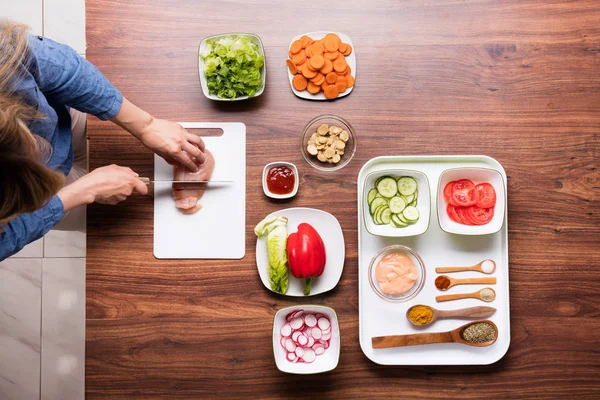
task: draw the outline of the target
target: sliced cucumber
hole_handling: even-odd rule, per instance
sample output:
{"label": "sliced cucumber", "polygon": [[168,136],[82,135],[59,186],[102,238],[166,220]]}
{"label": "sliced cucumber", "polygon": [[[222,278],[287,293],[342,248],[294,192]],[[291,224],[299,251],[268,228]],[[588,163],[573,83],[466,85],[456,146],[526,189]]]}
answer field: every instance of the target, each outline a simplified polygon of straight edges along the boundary
{"label": "sliced cucumber", "polygon": [[407,205],[410,206],[416,207],[417,203],[417,200],[416,199],[414,200],[409,204]]}
{"label": "sliced cucumber", "polygon": [[400,222],[405,224],[409,224],[409,221],[402,215],[404,214],[398,214],[396,215]]}
{"label": "sliced cucumber", "polygon": [[372,202],[376,197],[378,193],[376,189],[374,188],[368,192],[368,204],[370,205]]}
{"label": "sliced cucumber", "polygon": [[381,195],[385,197],[390,198],[395,196],[397,191],[397,187],[398,187],[395,180],[394,179],[389,177],[384,177],[377,185],[377,190]]}
{"label": "sliced cucumber", "polygon": [[[410,195],[416,192],[418,186],[416,181],[414,178],[410,177],[402,177],[398,180],[397,185],[397,189],[400,194],[406,196]],[[381,191],[378,186],[378,189],[381,193]]]}
{"label": "sliced cucumber", "polygon": [[383,205],[387,205],[387,201],[385,199],[381,198],[376,198],[371,202],[370,206],[370,210],[372,215],[374,215],[377,208]]}
{"label": "sliced cucumber", "polygon": [[413,194],[406,196],[402,196],[405,200],[407,204],[410,204],[415,198],[415,194]]}
{"label": "sliced cucumber", "polygon": [[409,206],[404,209],[402,215],[403,213],[404,219],[405,217],[408,222],[416,222],[419,218],[419,212],[417,208],[413,206]]}
{"label": "sliced cucumber", "polygon": [[405,222],[401,220],[397,214],[394,214],[392,217],[392,222],[394,223],[396,227],[400,228],[408,226],[408,223]]}
{"label": "sliced cucumber", "polygon": [[399,225],[393,220],[395,219],[391,219],[389,225],[393,227],[394,228],[400,228],[403,227]]}
{"label": "sliced cucumber", "polygon": [[391,199],[389,205],[390,208],[393,213],[398,214],[396,213],[401,213],[406,206],[407,204],[406,200],[404,198],[396,196]]}
{"label": "sliced cucumber", "polygon": [[380,177],[375,180],[374,187],[377,188],[377,186],[381,180],[387,177],[388,176],[382,176]]}
{"label": "sliced cucumber", "polygon": [[381,222],[384,224],[389,224],[390,222],[392,213],[390,208],[385,208],[387,209],[384,209],[380,216]]}
{"label": "sliced cucumber", "polygon": [[385,213],[389,212],[389,207],[385,206],[387,207],[382,207],[378,209],[375,215],[375,217],[374,219],[377,224],[381,225],[385,224],[383,216]]}

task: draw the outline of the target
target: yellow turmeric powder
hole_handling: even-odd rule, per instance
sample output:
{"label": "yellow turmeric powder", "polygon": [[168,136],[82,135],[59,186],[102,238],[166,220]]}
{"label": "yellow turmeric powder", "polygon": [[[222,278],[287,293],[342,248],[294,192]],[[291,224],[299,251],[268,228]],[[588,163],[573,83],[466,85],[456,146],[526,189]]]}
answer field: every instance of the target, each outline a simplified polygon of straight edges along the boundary
{"label": "yellow turmeric powder", "polygon": [[430,307],[421,305],[417,305],[412,307],[409,312],[408,316],[411,321],[416,324],[423,325],[427,324],[432,320],[433,316],[433,312]]}

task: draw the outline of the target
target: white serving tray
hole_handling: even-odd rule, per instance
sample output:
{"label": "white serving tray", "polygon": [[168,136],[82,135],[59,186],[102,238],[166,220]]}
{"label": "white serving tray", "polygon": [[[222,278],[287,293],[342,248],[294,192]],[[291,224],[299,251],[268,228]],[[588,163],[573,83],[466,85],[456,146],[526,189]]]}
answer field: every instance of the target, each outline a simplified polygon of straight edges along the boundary
{"label": "white serving tray", "polygon": [[[355,83],[357,77],[356,50],[349,36],[339,32],[323,31],[316,31],[318,32],[304,33],[293,38],[288,47],[288,53],[294,41],[305,35],[308,36],[314,40],[318,40],[324,38],[327,33],[336,33],[343,42],[352,45],[352,51],[350,55],[346,57],[346,61],[351,69],[351,74],[355,79]],[[310,94],[307,90],[299,91],[294,88],[292,82],[294,75],[290,73],[286,64],[286,71],[288,72],[288,76],[291,89],[295,95],[301,98],[311,100],[317,100],[321,101],[328,100],[322,91],[316,94]],[[353,86],[340,93],[336,99],[346,96],[351,93],[354,87]]]}
{"label": "white serving tray", "polygon": [[[506,191],[506,174],[503,168],[496,160],[486,156],[388,156],[373,158],[365,164],[358,175],[359,322],[360,346],[365,355],[375,363],[385,365],[482,365],[494,363],[506,355],[510,342],[510,324],[507,221],[506,206],[504,222],[500,231],[491,235],[468,236],[445,233],[439,226],[436,204],[431,205],[429,228],[423,235],[408,237],[380,237],[372,235],[366,230],[363,217],[364,185],[366,176],[373,172],[391,169],[408,169],[421,171],[427,175],[432,199],[436,199],[440,174],[447,169],[462,167],[477,167],[494,169],[502,175]],[[408,308],[416,304],[426,304],[442,310],[484,305],[495,307],[497,311],[490,319],[498,326],[499,332],[497,341],[492,346],[480,348],[451,343],[382,349],[372,349],[371,338],[375,336],[448,331],[463,325],[469,321],[456,319],[439,320],[427,328],[414,328],[406,319],[405,314]],[[423,258],[426,268],[426,281],[423,290],[413,299],[404,303],[390,303],[380,298],[373,292],[368,279],[368,270],[371,259],[380,249],[393,244],[401,244],[412,248]],[[469,293],[484,288],[488,285],[459,285],[441,293],[434,285],[436,267],[445,266],[473,265],[485,259],[494,259],[497,264],[496,273],[489,275],[473,272],[464,272],[450,274],[460,278],[492,276],[497,278],[497,285],[490,285],[496,292],[497,296],[493,302],[486,303],[476,299],[467,299],[436,303],[435,297],[442,294]]]}

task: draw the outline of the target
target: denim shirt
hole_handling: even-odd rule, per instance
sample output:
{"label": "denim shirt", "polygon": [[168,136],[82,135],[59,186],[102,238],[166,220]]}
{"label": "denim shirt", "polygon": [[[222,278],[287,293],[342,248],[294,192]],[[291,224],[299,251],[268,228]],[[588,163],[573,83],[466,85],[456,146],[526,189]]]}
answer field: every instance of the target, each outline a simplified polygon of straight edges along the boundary
{"label": "denim shirt", "polygon": [[[30,130],[50,143],[52,147],[52,155],[46,164],[51,168],[60,171],[66,176],[72,168],[73,160],[71,122],[69,107],[91,114],[103,120],[113,119],[119,111],[123,100],[121,93],[105,78],[97,68],[78,55],[72,48],[46,38],[29,36],[30,63],[23,67],[22,77],[16,84],[15,91],[29,104],[45,115],[45,119],[34,121],[29,124]],[[16,253],[29,243],[42,237],[64,217],[64,207],[59,197],[55,195],[44,207],[32,213],[19,215],[6,224],[0,227],[0,261]]]}

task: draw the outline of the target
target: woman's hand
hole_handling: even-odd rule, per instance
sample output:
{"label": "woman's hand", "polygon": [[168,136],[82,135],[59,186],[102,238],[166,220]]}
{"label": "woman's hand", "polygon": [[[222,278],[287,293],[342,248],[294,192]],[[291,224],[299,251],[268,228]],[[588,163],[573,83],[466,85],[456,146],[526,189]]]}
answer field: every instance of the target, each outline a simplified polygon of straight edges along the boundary
{"label": "woman's hand", "polygon": [[204,152],[205,146],[203,141],[199,136],[188,133],[180,124],[152,117],[151,115],[133,104],[124,97],[121,109],[112,121],[125,129],[138,139],[147,147],[171,164],[181,164],[190,170],[196,172],[205,159]]}
{"label": "woman's hand", "polygon": [[139,136],[138,136],[142,143],[171,164],[182,164],[188,169],[194,172],[198,170],[198,165],[202,164],[205,160],[205,156],[203,152],[205,148],[204,142],[199,136],[189,133],[180,125],[176,123],[156,118],[152,118],[152,122],[142,130]]}
{"label": "woman's hand", "polygon": [[71,184],[64,187],[57,194],[62,201],[66,212],[80,205],[96,202],[104,204],[116,204],[124,200],[135,191],[141,194],[147,194],[149,188],[138,177],[136,173],[129,168],[115,165],[111,165],[96,169]]}

